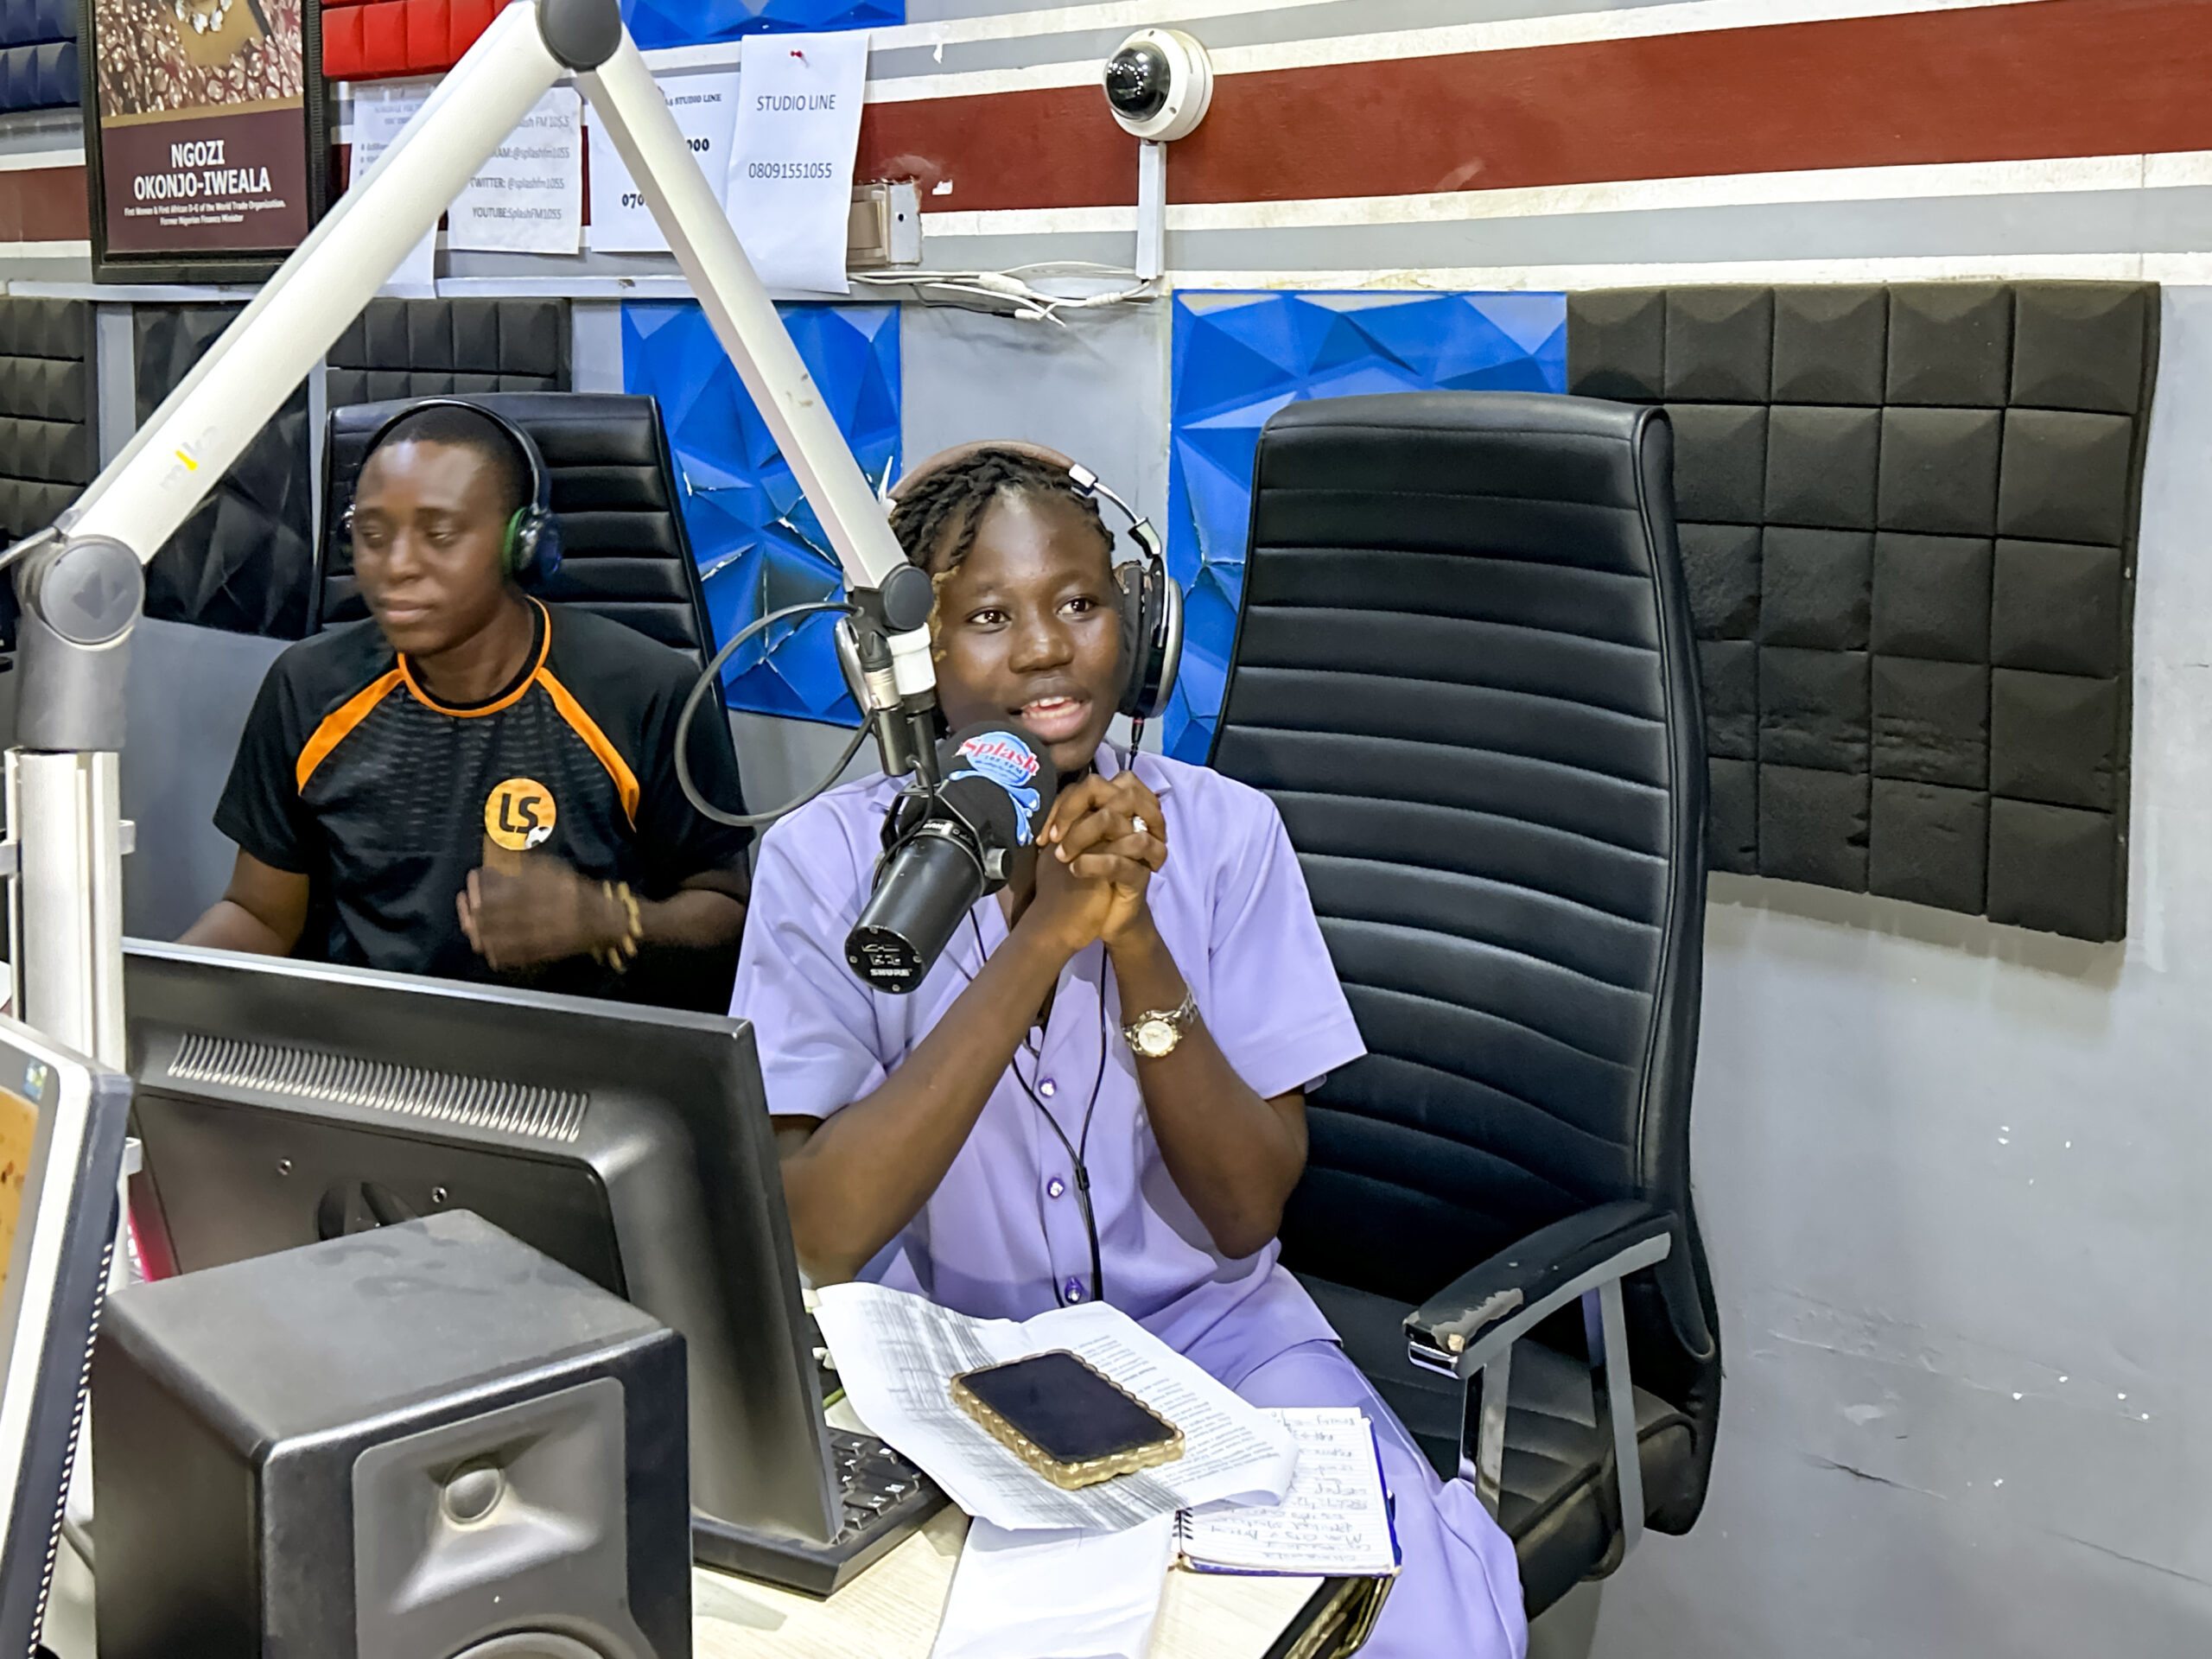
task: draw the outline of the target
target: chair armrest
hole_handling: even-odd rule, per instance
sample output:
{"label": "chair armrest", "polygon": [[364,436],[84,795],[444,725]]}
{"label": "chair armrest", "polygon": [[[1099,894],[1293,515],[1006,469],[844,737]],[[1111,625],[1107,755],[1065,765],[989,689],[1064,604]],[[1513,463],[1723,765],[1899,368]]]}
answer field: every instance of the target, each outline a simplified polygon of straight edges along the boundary
{"label": "chair armrest", "polygon": [[1627,1201],[1602,1205],[1541,1229],[1474,1268],[1409,1315],[1404,1323],[1412,1363],[1465,1380],[1483,1369],[1530,1329],[1586,1292],[1662,1260],[1670,1253],[1678,1223],[1674,1214],[1640,1202]]}

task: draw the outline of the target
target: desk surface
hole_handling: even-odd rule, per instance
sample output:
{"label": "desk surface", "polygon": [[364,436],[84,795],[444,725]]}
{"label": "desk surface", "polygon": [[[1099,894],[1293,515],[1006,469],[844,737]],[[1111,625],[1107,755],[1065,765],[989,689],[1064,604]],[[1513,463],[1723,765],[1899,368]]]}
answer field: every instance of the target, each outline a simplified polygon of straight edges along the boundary
{"label": "desk surface", "polygon": [[[963,1513],[950,1506],[826,1603],[706,1568],[695,1570],[693,1594],[696,1659],[849,1659],[860,1653],[888,1659],[927,1659],[969,1522]],[[1243,1578],[1169,1572],[1151,1650],[1155,1659],[1262,1659],[1323,1581],[1315,1578]]]}

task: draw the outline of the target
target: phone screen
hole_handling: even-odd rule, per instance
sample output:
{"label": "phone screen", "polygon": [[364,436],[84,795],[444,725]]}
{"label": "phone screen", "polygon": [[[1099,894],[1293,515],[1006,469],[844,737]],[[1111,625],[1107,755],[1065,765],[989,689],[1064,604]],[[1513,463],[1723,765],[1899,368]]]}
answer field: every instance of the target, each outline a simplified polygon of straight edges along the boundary
{"label": "phone screen", "polygon": [[976,1396],[1058,1463],[1075,1464],[1161,1443],[1173,1438],[1173,1427],[1103,1378],[1069,1351],[1057,1351],[965,1374],[959,1381]]}

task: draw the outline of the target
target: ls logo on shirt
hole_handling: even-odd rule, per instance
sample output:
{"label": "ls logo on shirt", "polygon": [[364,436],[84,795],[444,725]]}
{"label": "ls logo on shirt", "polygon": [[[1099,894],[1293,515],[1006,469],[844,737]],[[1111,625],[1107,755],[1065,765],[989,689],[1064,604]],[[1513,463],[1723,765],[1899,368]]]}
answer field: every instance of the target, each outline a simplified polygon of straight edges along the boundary
{"label": "ls logo on shirt", "polygon": [[519,851],[537,848],[550,837],[556,821],[556,807],[551,793],[544,785],[529,778],[512,778],[496,785],[487,798],[483,810],[486,832],[497,845],[510,850]]}

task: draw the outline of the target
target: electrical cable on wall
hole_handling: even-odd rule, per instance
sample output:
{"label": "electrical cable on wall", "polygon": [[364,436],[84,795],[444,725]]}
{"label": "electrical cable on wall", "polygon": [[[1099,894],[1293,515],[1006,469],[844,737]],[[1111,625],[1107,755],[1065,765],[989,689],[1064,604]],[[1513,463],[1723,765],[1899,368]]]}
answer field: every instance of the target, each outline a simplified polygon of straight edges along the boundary
{"label": "electrical cable on wall", "polygon": [[[850,280],[874,287],[912,289],[918,302],[929,306],[948,305],[987,315],[1009,315],[1020,321],[1049,321],[1065,327],[1060,311],[1079,311],[1144,302],[1160,297],[1163,291],[1157,278],[1139,278],[1130,286],[1104,293],[1084,296],[1062,296],[1045,292],[1026,279],[1024,272],[1044,279],[1051,276],[1136,278],[1135,270],[1081,262],[1045,262],[1000,270],[912,271],[896,274],[853,271]],[[987,307],[957,299],[931,299],[931,294],[968,296],[994,303]],[[1012,311],[998,311],[996,305],[1012,306]]]}

